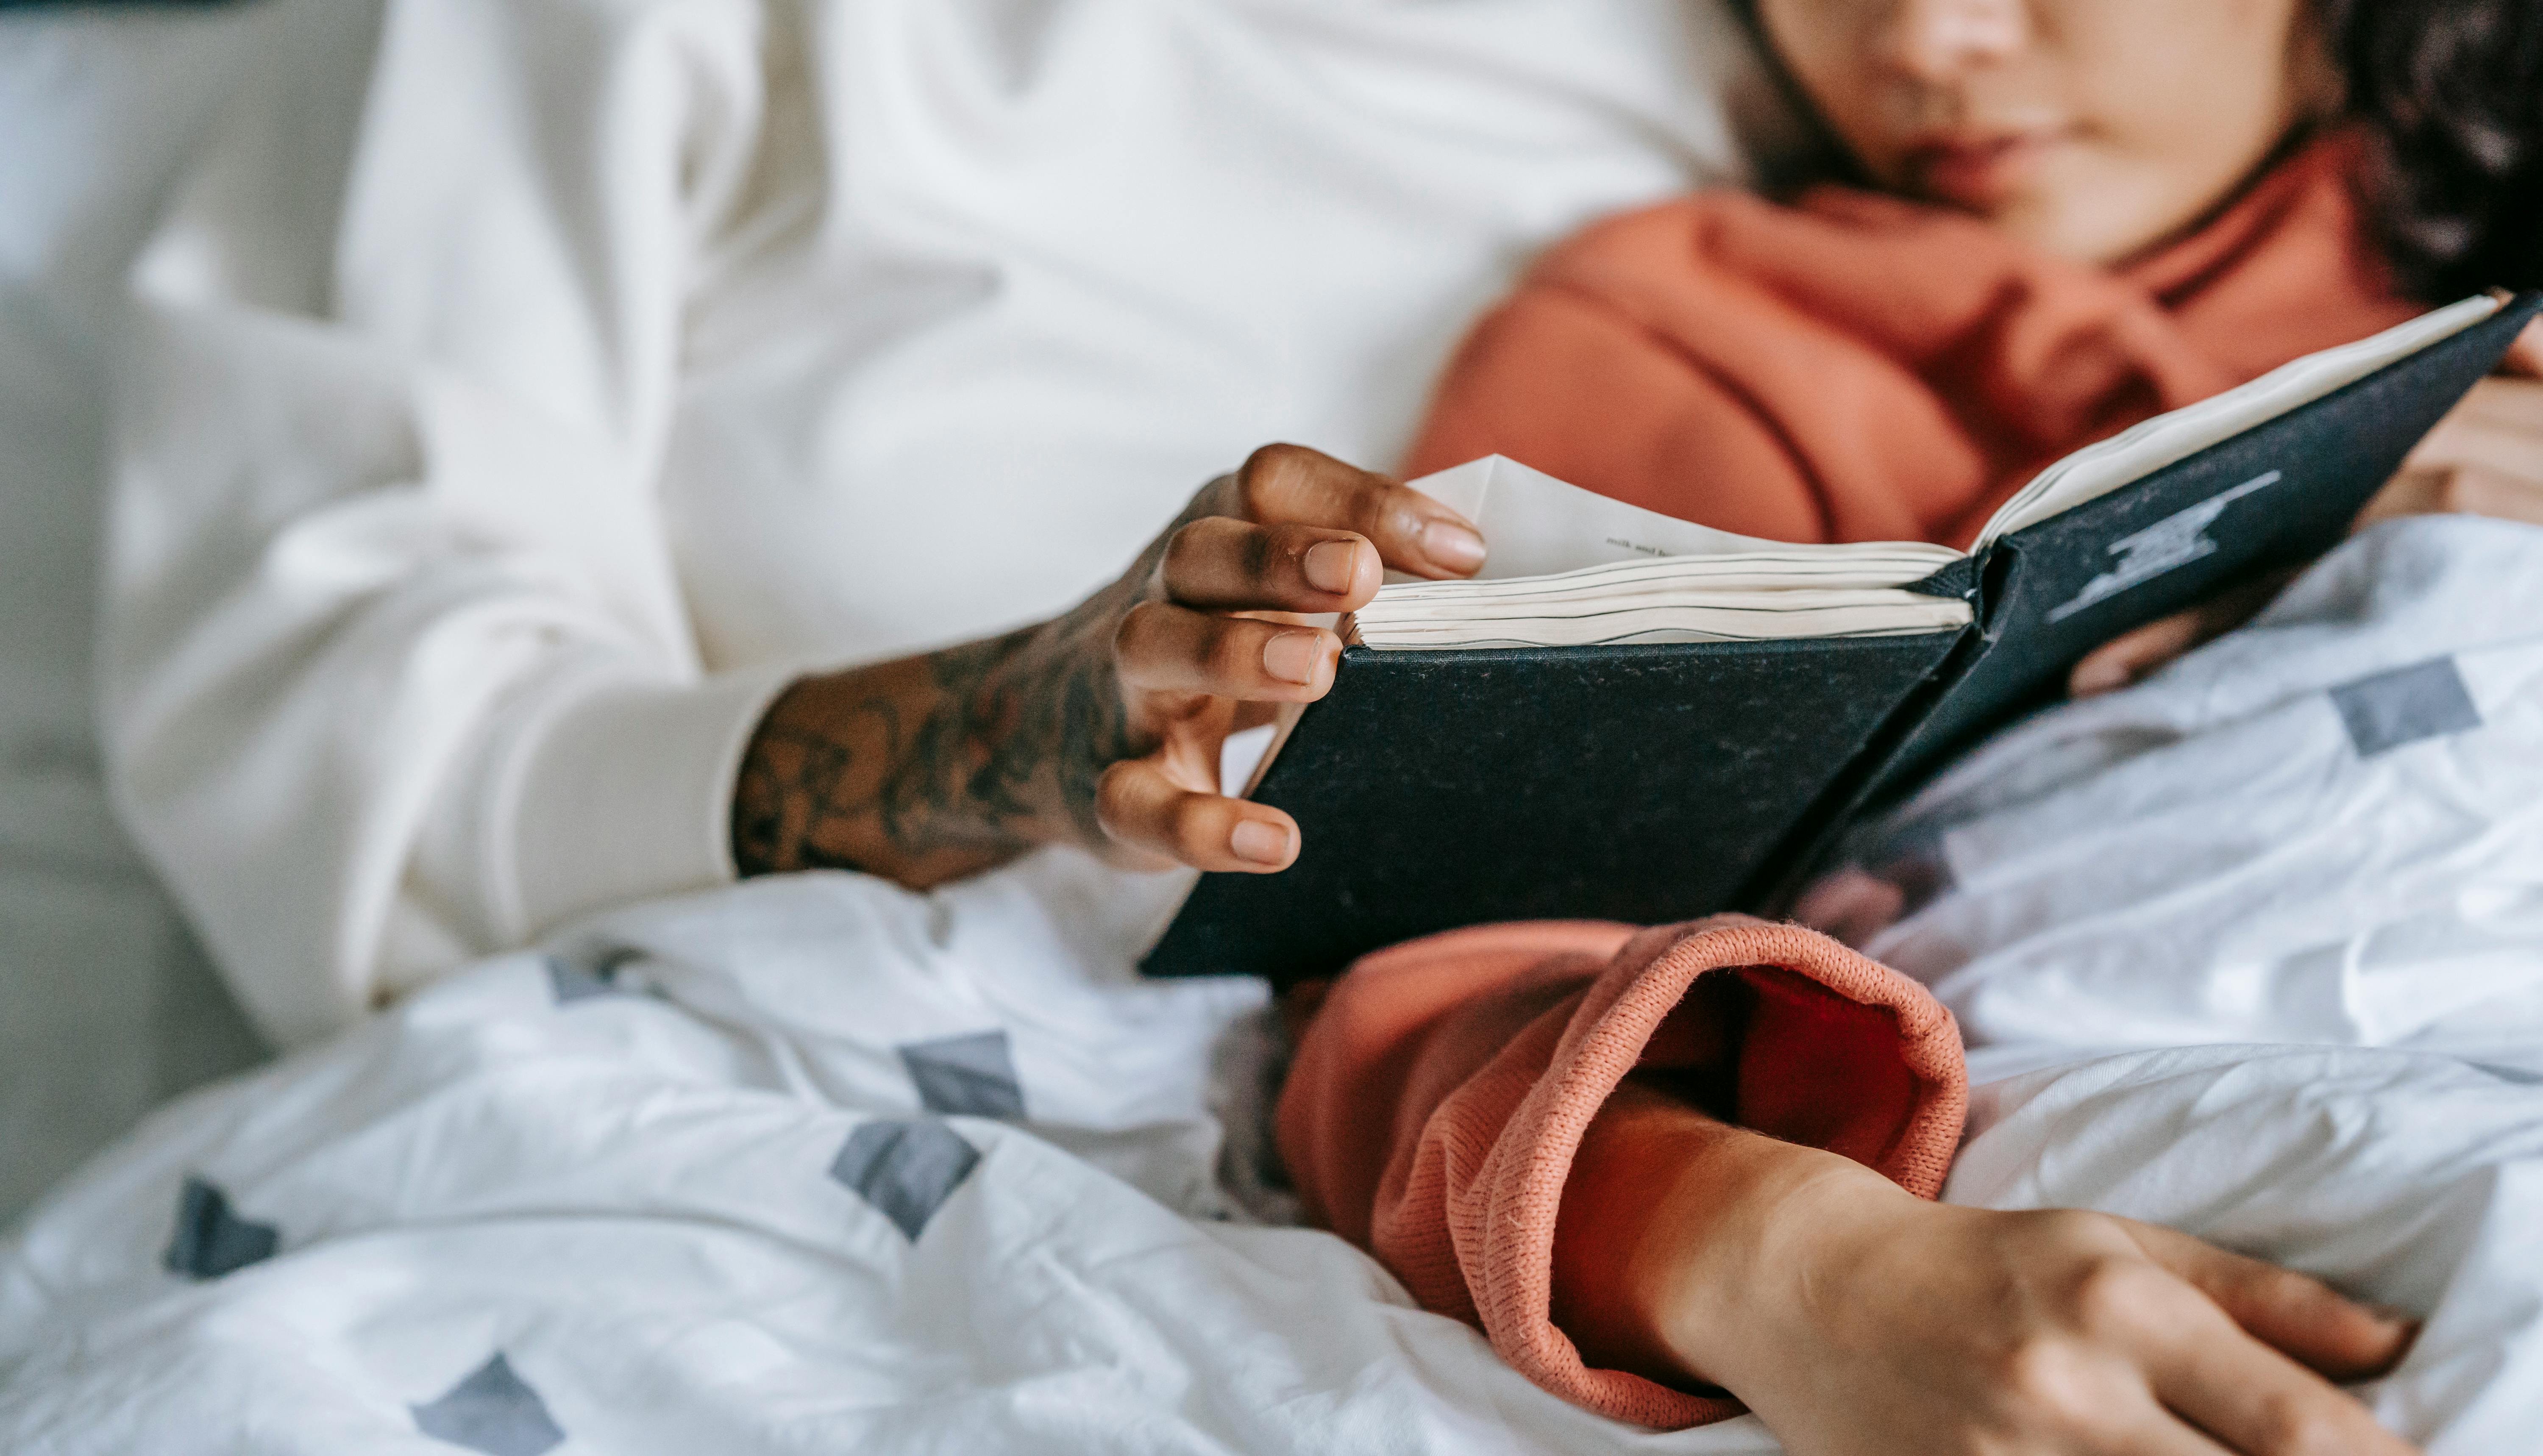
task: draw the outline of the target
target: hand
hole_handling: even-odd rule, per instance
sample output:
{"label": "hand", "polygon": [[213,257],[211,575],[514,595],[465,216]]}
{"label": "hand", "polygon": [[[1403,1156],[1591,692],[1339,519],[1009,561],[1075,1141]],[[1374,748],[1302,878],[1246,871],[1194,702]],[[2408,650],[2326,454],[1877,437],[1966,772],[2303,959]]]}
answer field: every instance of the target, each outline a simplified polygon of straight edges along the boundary
{"label": "hand", "polygon": [[[1726,1387],[1758,1414],[1795,1456],[2030,1456],[2035,1453],[2140,1453],[2144,1456],[2405,1456],[2412,1450],[2331,1383],[2380,1375],[2405,1353],[2416,1327],[2349,1301],[2319,1282],[2140,1222],[2083,1212],[1998,1212],[1925,1203],[1852,1161],[1729,1127],[1632,1083],[1594,1121],[1567,1193],[1556,1256],[1557,1319],[1595,1363]],[[1573,1226],[1576,1201],[1598,1196],[1644,1210],[1637,1223],[1606,1222],[1593,1242]]]}
{"label": "hand", "polygon": [[1342,646],[1336,633],[1307,619],[1355,610],[1374,596],[1386,567],[1434,579],[1470,575],[1484,564],[1486,543],[1461,515],[1417,491],[1303,448],[1274,445],[1257,453],[1239,473],[1209,486],[1122,581],[1088,607],[1085,640],[1117,682],[1125,718],[1120,749],[1097,780],[1094,806],[1103,841],[1135,861],[1263,874],[1287,868],[1300,848],[1297,825],[1284,811],[1220,796],[1219,748],[1253,704],[1310,703],[1330,691]]}
{"label": "hand", "polygon": [[1812,1251],[1748,1294],[1753,1319],[1783,1314],[1767,1341],[1783,1357],[1726,1377],[1800,1456],[1925,1451],[2239,1453],[2243,1456],[2400,1456],[2411,1449],[2329,1382],[2366,1379],[2398,1361],[2414,1333],[2411,1325],[2356,1306],[2316,1281],[2140,1222],[2076,1211],[2006,1213],[1922,1203],[1888,1186],[1803,1199],[1790,1216],[1818,1221]]}
{"label": "hand", "polygon": [[1246,719],[1321,698],[1332,686],[1342,643],[1318,618],[1365,605],[1390,568],[1432,578],[1471,575],[1484,561],[1484,543],[1468,521],[1425,495],[1298,446],[1271,445],[1204,490],[1120,578],[1060,619],[999,639],[797,682],[769,711],[746,749],[732,817],[735,859],[745,874],[822,867],[862,869],[921,887],[976,871],[1040,843],[1073,841],[1129,864],[1267,873],[1287,867],[1299,851],[1298,826],[1284,811],[1219,795],[1219,746]]}
{"label": "hand", "polygon": [[[2417,447],[2396,476],[2359,513],[2354,530],[2406,514],[2466,513],[2543,525],[2543,321],[2521,333],[2497,376],[2482,381]],[[2249,621],[2291,578],[2291,573],[2120,636],[2085,657],[2070,673],[2070,694],[2081,699],[2128,686],[2179,656]]]}
{"label": "hand", "polygon": [[2465,513],[2543,524],[2543,321],[2524,330],[2498,375],[2483,381],[2417,446],[2395,478],[2360,513],[2358,527],[2407,514]]}

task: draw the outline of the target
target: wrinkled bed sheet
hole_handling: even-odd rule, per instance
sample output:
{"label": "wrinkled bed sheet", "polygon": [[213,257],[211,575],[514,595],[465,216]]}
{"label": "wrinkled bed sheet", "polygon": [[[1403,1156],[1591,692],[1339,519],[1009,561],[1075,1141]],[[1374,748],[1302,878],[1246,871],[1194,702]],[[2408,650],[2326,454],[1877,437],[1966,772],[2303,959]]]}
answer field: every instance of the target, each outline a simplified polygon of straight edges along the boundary
{"label": "wrinkled bed sheet", "polygon": [[[1175,891],[1055,853],[926,897],[844,875],[761,883],[608,915],[538,953],[486,961],[338,1040],[173,1106],[44,1202],[0,1254],[0,1448],[16,1452],[1767,1452],[1775,1445],[1753,1420],[1660,1436],[1593,1420],[1511,1375],[1464,1326],[1418,1311],[1368,1259],[1326,1235],[1278,1226],[1279,1194],[1260,1178],[1263,1101],[1276,1070],[1260,989],[1240,981],[1141,984],[1127,964]],[[2264,622],[2124,695],[2043,716],[1933,790],[1867,854],[1937,891],[1876,948],[1935,984],[1970,1026],[1982,1088],[1949,1198],[1990,1206],[2087,1205],[2177,1225],[2431,1317],[2409,1360],[2366,1394],[2389,1422],[2450,1454],[2530,1450],[2543,1426],[2543,531],[2461,520],[2387,526],[2320,566]]]}

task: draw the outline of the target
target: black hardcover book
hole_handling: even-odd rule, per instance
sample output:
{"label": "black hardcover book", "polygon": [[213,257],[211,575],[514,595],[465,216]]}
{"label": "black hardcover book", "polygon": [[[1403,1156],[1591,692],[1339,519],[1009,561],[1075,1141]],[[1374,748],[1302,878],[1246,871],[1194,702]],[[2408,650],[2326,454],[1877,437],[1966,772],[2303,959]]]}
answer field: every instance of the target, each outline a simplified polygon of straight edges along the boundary
{"label": "black hardcover book", "polygon": [[1575,491],[1506,461],[1480,462],[1420,483],[1482,524],[1495,554],[1481,582],[1390,584],[1353,622],[1333,691],[1298,717],[1257,777],[1251,797],[1291,812],[1305,837],[1298,863],[1278,876],[1205,875],[1143,963],[1150,975],[1256,973],[1282,985],[1335,972],[1360,954],[1433,931],[1494,921],[1579,917],[1657,924],[1731,909],[1773,910],[1847,825],[1905,795],[1987,732],[2058,696],[2074,662],[2112,637],[2332,548],[2420,438],[2499,360],[2543,297],[2470,299],[2372,340],[2310,357],[2230,394],[2159,419],[2054,466],[2000,511],[1969,554],[1922,545],[1797,547],[1725,536]]}

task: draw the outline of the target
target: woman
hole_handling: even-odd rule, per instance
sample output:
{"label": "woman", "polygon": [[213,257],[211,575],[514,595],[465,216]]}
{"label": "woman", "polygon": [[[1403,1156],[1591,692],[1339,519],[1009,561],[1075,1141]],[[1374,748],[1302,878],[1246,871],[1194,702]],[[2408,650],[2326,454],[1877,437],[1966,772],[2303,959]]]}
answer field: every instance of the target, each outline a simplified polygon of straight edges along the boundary
{"label": "woman", "polygon": [[[775,216],[740,204],[834,165],[869,190],[918,186],[875,140],[969,74],[913,97],[886,75],[824,90],[826,57],[877,52],[935,14],[877,7],[725,33],[698,18],[618,20],[558,4],[469,30],[460,7],[399,9],[382,35],[390,65],[325,115],[395,139],[402,117],[524,116],[551,144],[526,167],[461,147],[369,157],[328,266],[308,267],[308,240],[258,233],[259,210],[285,206],[214,167],[144,267],[145,318],[118,508],[107,640],[109,744],[123,805],[193,906],[248,947],[340,976],[336,1006],[283,986],[265,998],[270,1023],[306,1030],[484,946],[516,943],[574,908],[714,879],[728,847],[691,842],[712,818],[744,874],[830,864],[926,885],[1057,840],[1147,863],[1273,872],[1295,857],[1296,827],[1276,811],[1215,795],[1216,740],[1247,712],[1323,692],[1338,649],[1329,632],[1240,613],[1340,611],[1367,599],[1384,566],[1439,577],[1474,571],[1487,547],[1436,501],[1303,449],[1273,446],[1201,495],[1116,584],[1051,622],[965,646],[807,678],[774,667],[706,683],[626,663],[699,656],[661,559],[666,528],[694,548],[735,528],[704,494],[659,504],[622,487],[662,461],[746,481],[769,437],[731,438],[661,406],[752,386],[743,341],[773,334],[817,353],[821,334],[746,288],[684,315],[673,282],[747,273],[781,244],[859,231],[816,205]],[[2349,1373],[2389,1361],[2406,1330],[2309,1285],[2157,1232],[2079,1215],[2014,1219],[1917,1203],[1854,1162],[1727,1128],[1666,1089],[1633,1085],[1598,1113],[1565,1208],[1617,1208],[1637,1217],[1563,1242],[1554,1298],[1592,1356],[1665,1386],[1718,1382],[1757,1408],[1801,1450],[1858,1449],[1904,1425],[1950,1440],[2189,1441],[2148,1391],[2203,1390],[2195,1420],[2245,1451],[2293,1449],[2259,1427],[2352,1429],[2356,1418],[2266,1344]],[[1886,85],[1950,102],[1997,63],[1999,5],[1767,9],[1768,26],[1848,24],[1861,38],[1955,37],[1938,62],[1880,59]],[[860,265],[931,298],[994,295],[933,251],[940,211],[915,209]],[[397,272],[419,234],[535,241],[540,276],[490,290],[466,271]],[[920,598],[965,581],[963,553],[905,524],[943,524],[913,507],[866,558],[922,560],[900,579]],[[716,554],[723,590],[774,618],[813,588],[799,575],[752,598],[747,554]],[[275,438],[333,450],[334,477],[266,470],[250,444]],[[665,163],[639,165],[586,141],[659,132],[671,115],[686,144]],[[561,228],[501,207],[532,175],[571,193]],[[815,73],[792,103],[748,79],[763,45]],[[478,336],[451,369],[447,311],[519,315],[515,333]],[[458,65],[501,105],[422,110]],[[523,360],[612,353],[633,340],[632,364],[550,377]],[[320,844],[304,881],[275,882],[270,843]],[[359,350],[304,320],[334,310],[396,346]],[[1838,1311],[1800,1292],[1834,1274],[1868,1294]],[[355,714],[372,701],[454,703],[449,716]],[[2239,27],[2292,27],[2284,5],[2231,8]],[[896,320],[853,313],[825,328],[891,339]],[[1542,30],[1507,51],[1533,67],[1562,46]],[[732,645],[764,628],[739,610],[721,618]],[[468,667],[493,652],[521,666],[492,679]],[[972,157],[988,195],[1003,148]],[[1684,1156],[1609,1158],[1660,1141]],[[531,85],[548,66],[593,84]],[[800,101],[847,96],[845,118]]]}

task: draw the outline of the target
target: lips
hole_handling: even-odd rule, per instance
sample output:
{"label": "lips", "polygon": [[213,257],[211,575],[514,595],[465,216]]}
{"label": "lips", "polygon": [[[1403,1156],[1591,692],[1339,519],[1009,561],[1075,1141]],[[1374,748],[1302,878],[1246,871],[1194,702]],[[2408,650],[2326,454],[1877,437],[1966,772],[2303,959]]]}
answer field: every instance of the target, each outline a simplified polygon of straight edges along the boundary
{"label": "lips", "polygon": [[1936,199],[1971,207],[1989,207],[2004,200],[2027,182],[2048,153],[2065,139],[2066,133],[2051,129],[1988,133],[1963,133],[1931,138],[1910,149],[1904,159],[1908,181],[1914,191]]}

